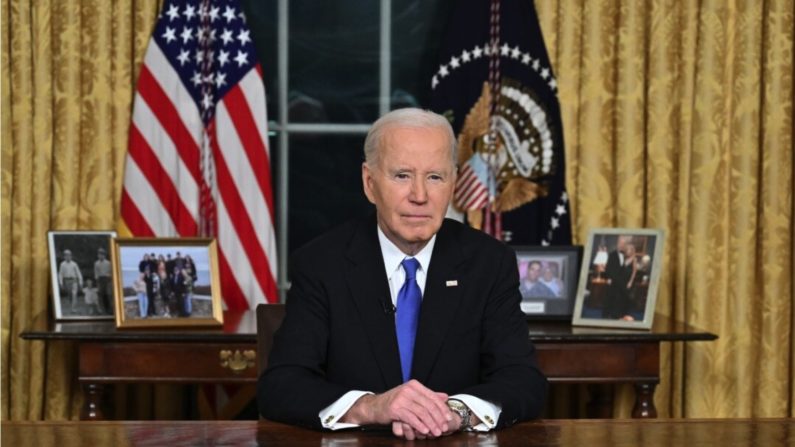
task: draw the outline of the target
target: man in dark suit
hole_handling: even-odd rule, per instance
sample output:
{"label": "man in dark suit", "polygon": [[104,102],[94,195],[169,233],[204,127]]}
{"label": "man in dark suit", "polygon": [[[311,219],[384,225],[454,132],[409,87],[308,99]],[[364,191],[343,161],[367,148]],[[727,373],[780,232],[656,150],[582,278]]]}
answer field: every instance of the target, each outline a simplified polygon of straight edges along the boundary
{"label": "man in dark suit", "polygon": [[[630,292],[634,275],[634,260],[628,260],[627,251],[632,242],[632,236],[626,235],[618,235],[615,250],[609,253],[605,271],[608,282],[608,292],[605,297],[605,301],[603,309],[603,318],[610,319],[616,319],[629,318],[629,314],[631,309],[631,299]],[[632,256],[634,259],[634,250],[632,250]]]}
{"label": "man in dark suit", "polygon": [[456,153],[454,133],[446,119],[433,113],[416,109],[402,109],[388,113],[374,124],[367,136],[362,174],[365,194],[376,207],[376,214],[344,225],[295,252],[290,265],[291,282],[285,318],[275,336],[268,366],[258,382],[258,403],[263,417],[309,427],[334,429],[367,425],[391,425],[394,435],[408,439],[442,436],[461,429],[488,430],[539,416],[546,392],[546,380],[538,369],[520,303],[518,274],[515,254],[510,248],[488,236],[444,217],[454,190]]}

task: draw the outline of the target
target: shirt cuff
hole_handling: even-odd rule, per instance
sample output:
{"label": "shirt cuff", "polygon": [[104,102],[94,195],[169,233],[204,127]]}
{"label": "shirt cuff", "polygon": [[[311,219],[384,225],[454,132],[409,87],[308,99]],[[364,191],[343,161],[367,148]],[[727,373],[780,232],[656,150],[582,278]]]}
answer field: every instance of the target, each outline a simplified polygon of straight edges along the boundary
{"label": "shirt cuff", "polygon": [[367,394],[374,394],[370,392],[353,390],[348,392],[333,403],[319,412],[319,418],[324,429],[337,430],[348,428],[358,427],[358,424],[346,423],[342,423],[338,422],[348,411],[358,399]]}
{"label": "shirt cuff", "polygon": [[474,431],[485,432],[494,429],[501,413],[501,406],[491,403],[471,395],[465,394],[457,394],[449,397],[449,399],[457,399],[464,403],[481,422],[477,425],[472,427]]}

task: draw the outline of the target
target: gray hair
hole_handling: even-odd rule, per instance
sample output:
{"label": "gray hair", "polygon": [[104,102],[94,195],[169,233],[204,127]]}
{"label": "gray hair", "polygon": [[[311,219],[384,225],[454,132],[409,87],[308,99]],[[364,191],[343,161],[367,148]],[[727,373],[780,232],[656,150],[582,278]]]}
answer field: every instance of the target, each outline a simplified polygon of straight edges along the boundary
{"label": "gray hair", "polygon": [[450,145],[451,162],[454,168],[457,164],[457,142],[450,122],[443,116],[428,110],[416,108],[403,108],[388,112],[376,121],[371,127],[365,140],[364,149],[365,162],[369,167],[374,167],[378,160],[378,151],[382,144],[385,133],[389,128],[403,127],[427,129],[438,128],[446,131]]}

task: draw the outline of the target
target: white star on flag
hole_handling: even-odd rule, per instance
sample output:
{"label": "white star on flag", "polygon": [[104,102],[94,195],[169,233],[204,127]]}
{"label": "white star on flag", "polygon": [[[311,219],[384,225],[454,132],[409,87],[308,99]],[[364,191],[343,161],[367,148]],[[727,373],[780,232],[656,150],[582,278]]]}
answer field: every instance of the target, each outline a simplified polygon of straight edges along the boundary
{"label": "white star on flag", "polygon": [[197,86],[201,84],[202,82],[202,78],[201,73],[198,72],[194,72],[194,74],[191,78],[191,82],[195,85]]}
{"label": "white star on flag", "polygon": [[181,49],[179,56],[177,56],[177,59],[180,63],[180,65],[183,65],[188,62],[190,57],[188,51],[183,49],[182,51]]}
{"label": "white star on flag", "polygon": [[219,18],[219,14],[220,10],[217,6],[213,6],[210,10],[209,14],[211,22],[213,22]]}
{"label": "white star on flag", "polygon": [[238,66],[242,66],[248,63],[247,58],[248,57],[247,53],[240,51],[239,51],[234,59],[238,64]]}
{"label": "white star on flag", "polygon": [[215,80],[216,87],[219,88],[223,86],[227,82],[225,81],[226,75],[223,73],[217,73]]}
{"label": "white star on flag", "polygon": [[211,94],[205,94],[202,99],[202,106],[205,110],[210,108],[213,105],[212,96]]}
{"label": "white star on flag", "polygon": [[234,40],[232,36],[232,31],[225,28],[224,28],[223,32],[221,36],[221,39],[224,43],[225,46]]}
{"label": "white star on flag", "polygon": [[176,38],[175,34],[176,30],[166,26],[166,30],[162,36],[168,43],[172,43],[170,42],[177,39]]}
{"label": "white star on flag", "polygon": [[220,50],[218,61],[221,67],[224,67],[229,61],[229,55],[228,51]]}
{"label": "white star on flag", "polygon": [[226,19],[227,23],[229,23],[236,18],[236,16],[233,8],[227,6],[223,15]]}
{"label": "white star on flag", "polygon": [[187,20],[191,20],[195,15],[195,7],[192,5],[187,5],[183,13],[187,19]]}
{"label": "white star on flag", "polygon": [[481,57],[482,53],[482,49],[478,46],[476,46],[473,51],[473,55],[475,59],[477,59]]}
{"label": "white star on flag", "polygon": [[241,44],[242,45],[246,44],[246,43],[251,41],[250,37],[249,36],[250,32],[248,30],[244,30],[239,33],[238,37],[237,37]]}
{"label": "white star on flag", "polygon": [[169,21],[172,21],[178,18],[179,14],[177,5],[170,5],[169,10],[165,13],[169,17]]}
{"label": "white star on flag", "polygon": [[190,41],[193,37],[191,28],[187,27],[185,27],[182,32],[181,35],[182,40],[183,38],[183,44],[185,44]]}

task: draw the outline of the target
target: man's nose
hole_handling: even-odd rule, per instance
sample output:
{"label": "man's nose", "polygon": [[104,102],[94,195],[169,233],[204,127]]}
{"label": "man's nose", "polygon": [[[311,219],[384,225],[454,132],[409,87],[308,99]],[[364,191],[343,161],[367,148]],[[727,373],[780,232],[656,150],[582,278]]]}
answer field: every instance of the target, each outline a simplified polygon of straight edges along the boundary
{"label": "man's nose", "polygon": [[412,183],[410,199],[415,202],[422,203],[427,202],[427,187],[423,178],[415,178]]}

